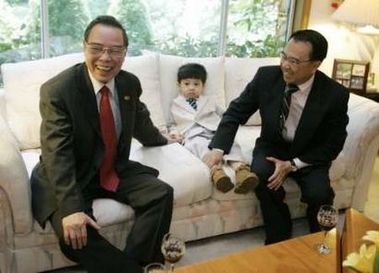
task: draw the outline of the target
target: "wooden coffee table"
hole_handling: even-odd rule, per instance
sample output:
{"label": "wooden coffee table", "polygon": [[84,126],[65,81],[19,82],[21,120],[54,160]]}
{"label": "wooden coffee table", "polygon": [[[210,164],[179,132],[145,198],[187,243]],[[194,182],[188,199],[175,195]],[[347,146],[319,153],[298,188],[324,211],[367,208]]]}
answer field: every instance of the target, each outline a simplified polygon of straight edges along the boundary
{"label": "wooden coffee table", "polygon": [[332,248],[332,253],[325,255],[318,254],[316,248],[317,244],[322,243],[324,233],[320,232],[299,237],[267,246],[250,249],[215,259],[191,265],[175,268],[176,273],[241,273],[268,273],[275,272],[308,273],[335,273],[340,271],[340,263],[339,242],[336,229],[333,229],[329,235],[329,244]]}
{"label": "wooden coffee table", "polygon": [[[346,259],[347,255],[353,252],[358,252],[361,245],[364,243],[368,244],[368,242],[363,241],[362,238],[366,233],[366,231],[371,230],[379,230],[379,224],[371,220],[361,213],[356,210],[350,208],[346,212],[346,217],[341,241],[342,247],[341,251],[342,255],[341,260],[342,261]],[[342,273],[353,273],[354,271],[347,268],[343,268]]]}

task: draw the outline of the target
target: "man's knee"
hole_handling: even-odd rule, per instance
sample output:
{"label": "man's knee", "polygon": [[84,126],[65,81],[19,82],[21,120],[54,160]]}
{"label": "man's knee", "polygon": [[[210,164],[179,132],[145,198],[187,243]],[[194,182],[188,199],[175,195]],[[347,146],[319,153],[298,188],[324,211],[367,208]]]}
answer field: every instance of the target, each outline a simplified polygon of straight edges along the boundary
{"label": "man's knee", "polygon": [[251,166],[251,171],[255,173],[259,179],[260,183],[258,184],[265,186],[266,186],[268,179],[273,173],[274,171],[274,167],[272,163],[267,162],[267,164],[254,164],[254,161]]}
{"label": "man's knee", "polygon": [[306,197],[304,201],[309,204],[319,205],[322,204],[332,204],[334,199],[335,195],[333,188],[329,186],[330,187],[325,187],[324,189],[318,188],[320,189],[315,189]]}
{"label": "man's knee", "polygon": [[163,183],[160,183],[160,189],[161,187],[160,191],[163,192],[165,197],[171,199],[173,199],[173,195],[174,191],[173,187],[165,182],[161,182]]}
{"label": "man's knee", "polygon": [[161,181],[157,182],[159,183],[156,183],[155,187],[151,192],[152,196],[151,201],[155,203],[155,202],[162,203],[162,202],[167,204],[169,203],[173,203],[173,199],[174,191],[173,187],[165,182]]}
{"label": "man's knee", "polygon": [[170,204],[172,210],[174,195],[174,190],[172,186],[170,185],[165,183],[166,185],[166,199],[169,204]]}
{"label": "man's knee", "polygon": [[255,187],[255,192],[257,197],[260,201],[262,203],[268,202],[279,203],[283,203],[285,198],[286,193],[283,187],[278,188],[277,190],[269,189],[266,184],[261,183],[260,182],[256,188]]}

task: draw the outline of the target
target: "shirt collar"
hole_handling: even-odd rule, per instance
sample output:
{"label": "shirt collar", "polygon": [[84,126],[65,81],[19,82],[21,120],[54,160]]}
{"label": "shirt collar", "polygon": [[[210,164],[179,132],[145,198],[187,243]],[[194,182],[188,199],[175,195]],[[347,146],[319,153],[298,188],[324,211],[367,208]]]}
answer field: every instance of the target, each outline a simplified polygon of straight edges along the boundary
{"label": "shirt collar", "polygon": [[100,82],[95,79],[91,73],[92,72],[88,70],[90,79],[93,86],[93,88],[96,95],[101,89],[104,85],[107,86],[110,91],[113,97],[114,94],[115,86],[115,81],[113,77],[109,82],[108,82],[105,84]]}
{"label": "shirt collar", "polygon": [[314,81],[315,75],[313,75],[310,79],[303,83],[299,85],[298,86],[299,90],[302,92],[309,93]]}
{"label": "shirt collar", "polygon": [[[181,97],[185,100],[189,99],[187,98],[182,94],[179,94],[180,98]],[[194,99],[199,100],[201,96],[202,97],[204,95],[200,95],[200,96]]]}

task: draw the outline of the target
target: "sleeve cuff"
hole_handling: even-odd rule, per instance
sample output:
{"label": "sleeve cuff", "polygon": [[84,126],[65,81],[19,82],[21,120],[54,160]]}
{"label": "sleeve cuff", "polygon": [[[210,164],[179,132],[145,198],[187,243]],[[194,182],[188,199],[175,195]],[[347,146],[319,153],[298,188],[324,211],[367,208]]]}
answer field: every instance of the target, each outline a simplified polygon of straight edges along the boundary
{"label": "sleeve cuff", "polygon": [[293,160],[296,165],[297,168],[299,169],[312,165],[307,163],[306,163],[302,161],[298,158],[294,158]]}
{"label": "sleeve cuff", "polygon": [[222,149],[216,148],[212,148],[212,151],[216,151],[222,153],[220,154],[224,155],[224,151]]}

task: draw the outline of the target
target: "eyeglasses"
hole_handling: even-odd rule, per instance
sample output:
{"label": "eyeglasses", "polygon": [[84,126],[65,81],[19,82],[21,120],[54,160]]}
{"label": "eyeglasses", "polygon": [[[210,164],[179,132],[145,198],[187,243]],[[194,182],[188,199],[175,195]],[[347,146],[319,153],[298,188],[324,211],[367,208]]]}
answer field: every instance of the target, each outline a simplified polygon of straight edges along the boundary
{"label": "eyeglasses", "polygon": [[281,60],[286,61],[288,61],[290,65],[294,66],[298,66],[302,63],[310,62],[314,60],[309,59],[307,60],[300,60],[295,58],[289,57],[288,57],[286,53],[282,52],[281,51],[280,56]]}
{"label": "eyeglasses", "polygon": [[126,49],[124,47],[120,46],[109,47],[105,47],[102,45],[101,44],[89,43],[86,42],[86,48],[87,48],[89,53],[94,56],[99,56],[103,54],[105,52],[107,52],[110,57],[118,58],[124,55]]}

